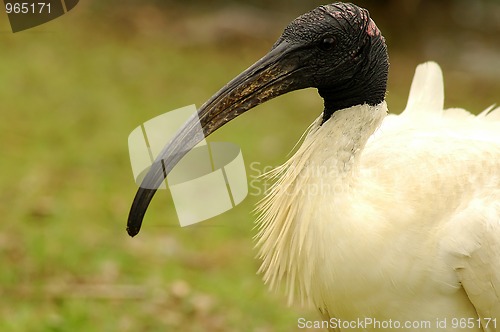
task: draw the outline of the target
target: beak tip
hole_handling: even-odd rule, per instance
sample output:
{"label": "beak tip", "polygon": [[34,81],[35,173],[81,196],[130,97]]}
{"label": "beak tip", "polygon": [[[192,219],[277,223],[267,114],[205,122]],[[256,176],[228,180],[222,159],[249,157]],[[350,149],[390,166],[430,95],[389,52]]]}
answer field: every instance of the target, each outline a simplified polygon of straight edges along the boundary
{"label": "beak tip", "polygon": [[157,189],[148,189],[141,187],[139,187],[133,202],[131,209],[129,213],[127,225],[126,230],[129,236],[133,237],[137,235],[140,231],[146,210],[154,195]]}
{"label": "beak tip", "polygon": [[134,214],[132,210],[129,216],[127,224],[126,230],[129,236],[132,237],[136,236],[140,231],[142,225],[143,215],[140,215]]}
{"label": "beak tip", "polygon": [[139,232],[140,229],[139,229],[132,227],[127,226],[126,230],[129,236],[132,237],[136,236]]}

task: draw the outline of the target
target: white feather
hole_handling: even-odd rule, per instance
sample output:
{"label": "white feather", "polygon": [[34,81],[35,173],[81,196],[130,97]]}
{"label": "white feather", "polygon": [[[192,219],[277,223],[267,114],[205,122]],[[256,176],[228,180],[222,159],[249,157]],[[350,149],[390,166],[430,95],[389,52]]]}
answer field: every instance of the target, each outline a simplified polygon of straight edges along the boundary
{"label": "white feather", "polygon": [[[384,321],[429,321],[434,326],[430,330],[453,331],[452,318],[469,318],[475,322],[471,331],[500,331],[500,108],[490,108],[476,117],[461,109],[443,110],[443,83],[441,70],[437,64],[430,62],[417,67],[406,109],[402,114],[385,116],[387,111],[385,102],[377,106],[360,105],[336,112],[321,126],[319,117],[312,125],[301,147],[285,164],[271,173],[276,182],[260,205],[261,214],[257,222],[259,255],[263,262],[260,271],[272,289],[284,283],[290,302],[310,303],[319,308],[325,318],[335,317],[342,320],[354,320],[367,317]],[[488,318],[497,319],[498,329],[479,327],[478,318],[485,324]],[[447,319],[447,328],[437,328],[436,321]],[[365,326],[367,331],[374,330],[373,326]]]}

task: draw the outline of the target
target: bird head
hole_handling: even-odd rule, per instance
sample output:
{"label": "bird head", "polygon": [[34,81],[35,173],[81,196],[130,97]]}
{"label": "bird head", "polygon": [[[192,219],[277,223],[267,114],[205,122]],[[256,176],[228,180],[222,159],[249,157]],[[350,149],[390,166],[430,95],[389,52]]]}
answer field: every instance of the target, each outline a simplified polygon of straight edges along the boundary
{"label": "bird head", "polygon": [[288,73],[292,90],[310,87],[317,88],[325,103],[323,122],[328,120],[333,112],[356,105],[366,104],[375,105],[383,101],[385,97],[389,63],[385,41],[380,31],[369,15],[368,11],[351,4],[338,3],[319,7],[297,18],[288,25],[268,55],[274,52],[280,53],[283,59],[279,61],[283,71]]}
{"label": "bird head", "polygon": [[[177,133],[159,154],[140,186],[133,202],[129,216],[127,231],[132,237],[139,232],[144,215],[154,194],[167,175],[183,156],[201,140],[239,115],[264,102],[291,91],[311,87],[317,88],[319,93],[324,100],[323,123],[328,120],[335,111],[361,104],[377,105],[385,99],[388,70],[388,58],[385,42],[379,30],[370,17],[368,11],[352,4],[337,3],[319,7],[302,15],[290,23],[267,54],[223,87],[198,110],[198,114],[190,119]],[[203,136],[196,130],[198,124],[202,124]]]}

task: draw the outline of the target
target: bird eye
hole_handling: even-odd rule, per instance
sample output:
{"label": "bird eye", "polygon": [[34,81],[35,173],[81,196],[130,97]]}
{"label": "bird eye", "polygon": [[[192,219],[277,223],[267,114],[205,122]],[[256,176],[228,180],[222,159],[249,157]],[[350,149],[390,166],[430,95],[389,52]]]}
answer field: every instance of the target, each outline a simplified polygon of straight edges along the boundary
{"label": "bird eye", "polygon": [[335,38],[331,36],[327,36],[322,39],[319,45],[319,48],[325,51],[333,49],[336,44],[336,42]]}

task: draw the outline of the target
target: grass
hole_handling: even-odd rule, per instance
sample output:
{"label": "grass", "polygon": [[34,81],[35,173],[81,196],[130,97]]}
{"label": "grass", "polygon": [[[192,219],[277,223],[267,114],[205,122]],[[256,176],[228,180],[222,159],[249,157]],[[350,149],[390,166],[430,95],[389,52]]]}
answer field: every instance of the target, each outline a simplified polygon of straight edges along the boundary
{"label": "grass", "polygon": [[[239,44],[185,46],[168,34],[140,32],[130,35],[120,30],[76,16],[74,21],[65,17],[33,30],[17,34],[10,34],[6,25],[0,26],[2,47],[0,55],[0,152],[1,215],[0,244],[0,331],[296,331],[298,317],[318,318],[313,310],[286,306],[284,296],[269,293],[256,272],[258,268],[252,241],[254,216],[251,212],[259,197],[250,196],[238,207],[209,221],[184,229],[177,226],[175,212],[167,194],[161,193],[153,202],[140,235],[132,240],[125,232],[127,213],[136,188],[132,178],[127,148],[127,135],[138,125],[159,114],[193,103],[199,105],[223,84],[262,55],[272,42],[255,40]],[[242,146],[246,165],[258,161],[262,167],[279,165],[308,125],[321,111],[321,102],[312,89],[274,100],[243,116],[213,136],[212,141],[230,141]],[[396,54],[392,59],[393,67],[388,98],[395,110],[403,107],[416,60]],[[463,85],[453,81],[452,88],[460,91],[461,98],[452,100],[470,105],[476,80]],[[495,100],[479,103],[479,110]]]}
{"label": "grass", "polygon": [[[257,264],[254,258],[251,208],[256,198],[212,221],[186,229],[176,226],[176,216],[167,196],[159,194],[147,218],[145,228],[139,237],[131,239],[126,235],[125,224],[129,206],[136,188],[131,176],[127,148],[127,135],[139,124],[161,113],[192,103],[200,104],[218,85],[243,67],[230,53],[222,54],[213,49],[172,49],[171,43],[143,38],[124,39],[119,33],[103,36],[96,30],[83,31],[78,28],[64,32],[63,22],[54,22],[51,27],[21,34],[2,34],[1,38],[8,46],[0,56],[2,114],[1,131],[2,169],[0,176],[2,188],[0,247],[1,272],[0,331],[169,331],[275,331],[291,329],[299,312],[286,307],[281,298],[269,294],[256,274]],[[237,139],[250,147],[258,133]]]}

